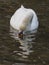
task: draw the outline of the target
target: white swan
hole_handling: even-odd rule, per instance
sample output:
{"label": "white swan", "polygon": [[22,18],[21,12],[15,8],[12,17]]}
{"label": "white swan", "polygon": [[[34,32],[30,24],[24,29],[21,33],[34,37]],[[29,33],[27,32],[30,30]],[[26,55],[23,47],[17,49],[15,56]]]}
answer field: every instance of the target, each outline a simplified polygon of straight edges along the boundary
{"label": "white swan", "polygon": [[18,9],[16,11],[13,16],[12,16],[10,20],[10,24],[14,29],[20,31],[18,32],[25,31],[32,31],[38,28],[39,22],[38,24],[38,19],[36,13],[35,14],[34,10],[26,8],[25,9],[23,5],[20,5],[22,6]]}

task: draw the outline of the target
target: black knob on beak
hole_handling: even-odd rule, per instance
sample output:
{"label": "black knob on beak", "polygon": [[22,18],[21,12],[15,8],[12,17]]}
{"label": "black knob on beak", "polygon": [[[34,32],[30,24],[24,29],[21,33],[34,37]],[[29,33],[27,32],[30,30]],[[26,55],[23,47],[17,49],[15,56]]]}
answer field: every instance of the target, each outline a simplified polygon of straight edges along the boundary
{"label": "black knob on beak", "polygon": [[18,37],[21,39],[23,39],[23,31],[22,31],[18,33]]}

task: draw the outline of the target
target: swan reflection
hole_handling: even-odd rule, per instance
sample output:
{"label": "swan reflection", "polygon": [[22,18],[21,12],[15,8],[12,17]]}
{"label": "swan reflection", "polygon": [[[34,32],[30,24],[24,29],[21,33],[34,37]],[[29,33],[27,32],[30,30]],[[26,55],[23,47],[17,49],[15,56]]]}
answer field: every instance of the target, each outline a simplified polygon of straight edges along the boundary
{"label": "swan reflection", "polygon": [[10,36],[20,43],[19,49],[23,49],[21,50],[23,51],[19,52],[16,53],[24,58],[27,58],[30,53],[34,52],[33,48],[33,44],[37,43],[35,42],[37,30],[36,31],[35,29],[33,33],[29,31],[24,34],[24,38],[22,39],[17,36],[18,32],[18,31],[14,29],[10,26]]}

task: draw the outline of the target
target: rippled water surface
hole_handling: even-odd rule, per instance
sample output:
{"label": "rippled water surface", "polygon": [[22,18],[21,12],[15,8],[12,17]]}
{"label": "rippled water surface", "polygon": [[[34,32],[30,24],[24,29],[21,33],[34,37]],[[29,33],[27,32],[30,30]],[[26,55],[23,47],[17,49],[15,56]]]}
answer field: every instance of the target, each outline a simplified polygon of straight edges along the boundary
{"label": "rippled water surface", "polygon": [[[0,65],[49,65],[49,0],[0,0]],[[13,36],[14,35],[11,31],[10,33],[10,19],[13,14],[16,10],[16,9],[20,7],[20,6],[22,3],[25,7],[34,9],[37,14],[39,21],[39,25],[38,32],[36,34],[32,34],[28,37],[25,38],[23,39],[25,40],[19,40],[15,37],[14,39]],[[30,38],[28,38],[31,37],[32,41],[30,41]],[[27,41],[26,39],[27,38]]]}

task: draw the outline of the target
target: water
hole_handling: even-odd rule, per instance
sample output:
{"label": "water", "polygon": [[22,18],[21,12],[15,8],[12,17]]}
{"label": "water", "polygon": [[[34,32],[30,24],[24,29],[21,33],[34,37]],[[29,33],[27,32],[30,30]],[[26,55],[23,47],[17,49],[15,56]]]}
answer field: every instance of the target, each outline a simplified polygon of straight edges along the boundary
{"label": "water", "polygon": [[[49,65],[49,0],[44,0],[46,1],[42,0],[40,1],[38,0],[29,0],[31,1],[27,0],[0,0],[0,65]],[[19,40],[16,38],[15,40],[12,36],[14,35],[12,34],[14,33],[10,32],[10,19],[13,14],[18,7],[20,7],[21,3],[22,4],[26,7],[31,8],[35,10],[38,16],[39,20],[39,25],[40,23],[38,31],[36,35],[37,36],[32,37],[32,33],[31,36],[30,36],[32,40],[31,42],[29,39],[29,43],[26,39],[24,40]]]}

